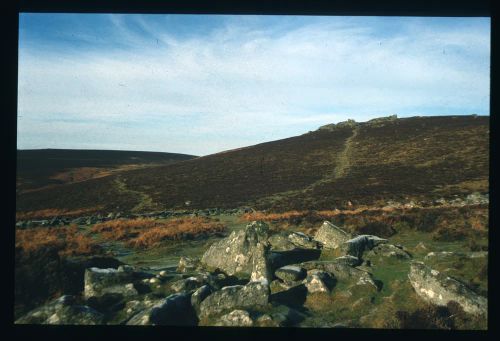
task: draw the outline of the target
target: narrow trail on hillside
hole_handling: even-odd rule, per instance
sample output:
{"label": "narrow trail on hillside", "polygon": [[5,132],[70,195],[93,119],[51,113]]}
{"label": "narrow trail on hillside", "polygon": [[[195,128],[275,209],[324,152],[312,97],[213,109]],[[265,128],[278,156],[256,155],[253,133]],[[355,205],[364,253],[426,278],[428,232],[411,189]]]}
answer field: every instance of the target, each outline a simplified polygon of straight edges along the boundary
{"label": "narrow trail on hillside", "polygon": [[355,126],[352,131],[352,135],[347,138],[344,143],[344,147],[340,153],[332,155],[332,164],[335,166],[332,171],[327,174],[322,178],[304,188],[295,190],[278,193],[272,195],[265,198],[261,198],[259,201],[269,204],[273,202],[278,201],[284,198],[302,194],[312,191],[315,187],[329,183],[331,183],[347,174],[351,166],[351,156],[354,145],[354,141],[357,137],[359,133],[359,126]]}
{"label": "narrow trail on hillside", "polygon": [[116,187],[120,193],[125,194],[131,195],[139,198],[139,203],[131,209],[131,212],[138,212],[144,210],[153,210],[158,208],[156,202],[155,204],[151,196],[143,192],[129,189],[123,179],[119,176],[117,176],[114,181]]}
{"label": "narrow trail on hillside", "polygon": [[351,165],[351,156],[354,144],[354,141],[358,135],[359,131],[359,127],[357,126],[353,128],[352,135],[348,137],[345,141],[343,150],[339,153],[333,156],[334,160],[333,163],[336,167],[332,171],[327,174],[321,179],[315,182],[308,186],[305,190],[311,190],[317,186],[323,184],[332,182],[346,175]]}
{"label": "narrow trail on hillside", "polygon": [[350,163],[351,157],[350,157],[353,148],[354,140],[358,135],[359,131],[359,127],[354,127],[353,133],[350,137],[346,139],[344,147],[342,151],[338,156],[336,160],[336,165],[333,175],[333,181],[344,176],[350,167]]}

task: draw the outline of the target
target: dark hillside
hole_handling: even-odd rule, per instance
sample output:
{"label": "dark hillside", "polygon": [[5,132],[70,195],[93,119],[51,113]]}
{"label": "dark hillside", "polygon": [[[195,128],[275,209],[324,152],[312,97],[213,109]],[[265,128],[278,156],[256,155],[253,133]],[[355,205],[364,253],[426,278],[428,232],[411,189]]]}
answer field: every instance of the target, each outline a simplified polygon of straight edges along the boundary
{"label": "dark hillside", "polygon": [[27,190],[34,189],[50,185],[56,185],[71,182],[76,179],[81,180],[92,177],[100,171],[112,169],[129,165],[139,166],[140,165],[165,164],[194,158],[196,156],[181,154],[154,152],[99,150],[44,149],[39,149],[35,150],[17,150],[17,168],[18,190]]}
{"label": "dark hillside", "polygon": [[432,199],[474,192],[488,192],[489,142],[489,117],[467,116],[442,116],[374,120],[364,123],[349,122],[333,125],[299,136],[153,168],[129,170],[102,178],[18,195],[17,211],[28,211],[52,208],[77,208],[103,205],[104,210],[137,210],[157,208],[204,208],[211,207],[230,208],[246,205],[279,211],[310,209],[331,209],[344,206],[349,201],[355,204],[370,204],[389,200]]}

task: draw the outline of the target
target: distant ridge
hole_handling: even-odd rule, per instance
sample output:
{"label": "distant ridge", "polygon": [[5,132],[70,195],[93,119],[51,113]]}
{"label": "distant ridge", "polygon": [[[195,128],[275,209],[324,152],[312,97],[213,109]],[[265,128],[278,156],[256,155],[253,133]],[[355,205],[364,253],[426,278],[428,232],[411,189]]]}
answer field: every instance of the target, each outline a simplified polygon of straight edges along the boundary
{"label": "distant ridge", "polygon": [[58,208],[73,209],[98,205],[109,211],[118,210],[125,211],[137,206],[142,197],[147,195],[156,207],[167,209],[184,209],[189,201],[189,208],[232,208],[245,206],[276,211],[318,209],[333,209],[348,204],[370,204],[389,201],[430,200],[477,192],[489,192],[489,116],[468,115],[464,116],[432,116],[397,118],[391,116],[360,123],[351,120],[324,127],[302,135],[255,145],[155,167],[131,170],[101,178],[17,195],[17,211],[25,211]]}
{"label": "distant ridge", "polygon": [[[104,170],[133,165],[136,167],[150,165],[170,164],[170,163],[188,160],[195,158],[197,156],[183,154],[156,152],[109,150],[73,149],[55,149],[48,148],[44,149],[17,149],[17,172],[18,182],[23,183],[17,188],[23,190],[37,188],[52,185],[61,184],[61,174],[71,172],[79,172],[78,177],[85,179],[84,171],[90,176],[98,176],[98,170]],[[88,174],[94,167],[93,174]]]}

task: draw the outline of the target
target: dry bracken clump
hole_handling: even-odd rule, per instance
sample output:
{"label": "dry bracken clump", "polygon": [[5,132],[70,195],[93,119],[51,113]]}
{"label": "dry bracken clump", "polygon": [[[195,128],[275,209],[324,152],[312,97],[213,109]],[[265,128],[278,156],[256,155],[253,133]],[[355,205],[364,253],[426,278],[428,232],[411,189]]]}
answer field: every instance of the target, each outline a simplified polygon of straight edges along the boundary
{"label": "dry bracken clump", "polygon": [[91,237],[81,234],[75,224],[65,227],[36,228],[34,229],[16,229],[15,244],[16,248],[20,248],[26,253],[35,252],[43,248],[56,248],[60,256],[79,255],[87,255],[100,253],[101,249]]}
{"label": "dry bracken clump", "polygon": [[157,245],[165,240],[170,240],[191,239],[204,236],[215,233],[222,232],[225,230],[225,226],[216,220],[200,217],[171,219],[166,221],[161,221],[147,218],[143,218],[128,220],[114,220],[94,225],[91,231],[95,233],[99,233],[104,239],[125,241],[130,246],[137,248],[149,248]]}

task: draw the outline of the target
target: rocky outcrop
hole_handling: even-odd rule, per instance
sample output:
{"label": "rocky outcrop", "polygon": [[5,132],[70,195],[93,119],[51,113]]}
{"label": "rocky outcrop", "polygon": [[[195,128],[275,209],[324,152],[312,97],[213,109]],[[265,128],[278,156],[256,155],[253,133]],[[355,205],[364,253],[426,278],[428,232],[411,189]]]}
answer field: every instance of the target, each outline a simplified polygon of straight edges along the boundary
{"label": "rocky outcrop", "polygon": [[251,282],[246,285],[239,285],[224,287],[220,290],[213,293],[200,303],[200,318],[211,316],[219,315],[226,312],[237,309],[243,309],[266,306],[268,304],[270,292],[269,285],[261,282]]}
{"label": "rocky outcrop", "polygon": [[[254,221],[246,226],[246,228],[240,231],[233,231],[230,236],[213,244],[204,254],[201,260],[201,264],[209,270],[214,270],[218,269],[229,275],[235,275],[239,277],[250,278],[253,270],[254,262],[253,258],[263,254],[259,251],[262,246],[267,246],[268,232],[269,228],[267,224]],[[258,247],[258,243],[263,245]]]}
{"label": "rocky outcrop", "polygon": [[222,316],[219,318],[217,323],[215,323],[215,326],[220,326],[241,327],[249,327],[253,326],[254,322],[251,318],[249,313],[244,310],[235,310],[230,313]]}
{"label": "rocky outcrop", "polygon": [[176,271],[182,273],[184,273],[195,270],[199,264],[199,259],[196,259],[188,257],[181,257]]}
{"label": "rocky outcrop", "polygon": [[321,270],[314,269],[307,272],[307,276],[304,283],[309,293],[330,292],[335,284],[335,280],[333,276],[329,273]]}
{"label": "rocky outcrop", "polygon": [[387,239],[383,239],[376,236],[370,235],[360,235],[348,240],[343,243],[341,247],[345,254],[353,256],[361,259],[365,251],[370,250],[382,243],[387,243]]}
{"label": "rocky outcrop", "polygon": [[131,318],[126,324],[129,325],[173,325],[177,326],[192,325],[196,325],[197,321],[196,315],[191,305],[190,295],[186,294],[173,294],[162,300],[153,306],[140,312]]}
{"label": "rocky outcrop", "polygon": [[104,315],[89,307],[84,305],[80,305],[76,304],[76,297],[69,295],[64,295],[58,299],[31,311],[14,322],[17,324],[45,324],[68,325],[95,325],[102,324],[104,319]]}
{"label": "rocky outcrop", "polygon": [[314,236],[314,240],[320,242],[324,248],[335,249],[337,248],[352,237],[351,235],[342,229],[327,221],[325,221]]}
{"label": "rocky outcrop", "polygon": [[208,285],[204,285],[196,290],[191,296],[191,304],[197,315],[200,315],[200,306],[203,301],[204,300],[211,294],[213,293],[213,289]]}
{"label": "rocky outcrop", "polygon": [[108,293],[117,293],[126,296],[133,296],[139,294],[133,283],[134,279],[134,275],[133,270],[129,267],[120,266],[118,270],[112,268],[104,269],[96,268],[94,267],[86,270],[84,278],[84,295],[86,299],[96,296],[101,296]]}
{"label": "rocky outcrop", "polygon": [[275,276],[280,279],[286,282],[290,282],[299,281],[305,278],[307,274],[305,270],[305,269],[302,268],[298,266],[289,265],[280,268],[275,271]]}
{"label": "rocky outcrop", "polygon": [[200,276],[194,277],[196,276],[194,276],[183,279],[181,279],[172,283],[170,286],[172,290],[179,293],[180,292],[187,292],[192,291],[197,289],[205,284],[206,284],[206,280]]}
{"label": "rocky outcrop", "polygon": [[288,237],[289,241],[297,247],[301,248],[310,249],[317,249],[321,247],[321,244],[317,241],[301,232],[292,232],[292,233],[288,235]]}
{"label": "rocky outcrop", "polygon": [[480,315],[487,315],[487,299],[479,295],[474,292],[461,282],[427,266],[421,262],[413,262],[410,267],[410,271],[408,276],[411,284],[415,290],[417,294],[425,300],[433,304],[443,306],[447,305],[451,301],[455,301],[462,307],[465,312]]}
{"label": "rocky outcrop", "polygon": [[412,258],[411,254],[402,247],[397,246],[392,244],[384,243],[386,244],[381,244],[376,246],[369,251],[366,255],[366,257],[370,257],[377,256],[394,258],[399,259],[410,259]]}
{"label": "rocky outcrop", "polygon": [[271,266],[269,260],[269,245],[261,243],[257,243],[254,249],[254,252],[252,258],[252,272],[250,277],[250,281],[263,281],[267,283],[271,282],[273,276]]}
{"label": "rocky outcrop", "polygon": [[348,265],[341,261],[334,260],[332,261],[316,261],[306,262],[299,264],[302,267],[307,270],[315,270],[313,269],[322,270],[328,272],[334,275],[335,279],[339,281],[345,281],[351,285],[368,285],[372,287],[377,290],[380,290],[379,286],[375,281],[371,273]]}
{"label": "rocky outcrop", "polygon": [[271,250],[274,251],[286,251],[295,249],[297,246],[288,238],[289,234],[285,232],[280,232],[269,236],[268,241],[271,246]]}

